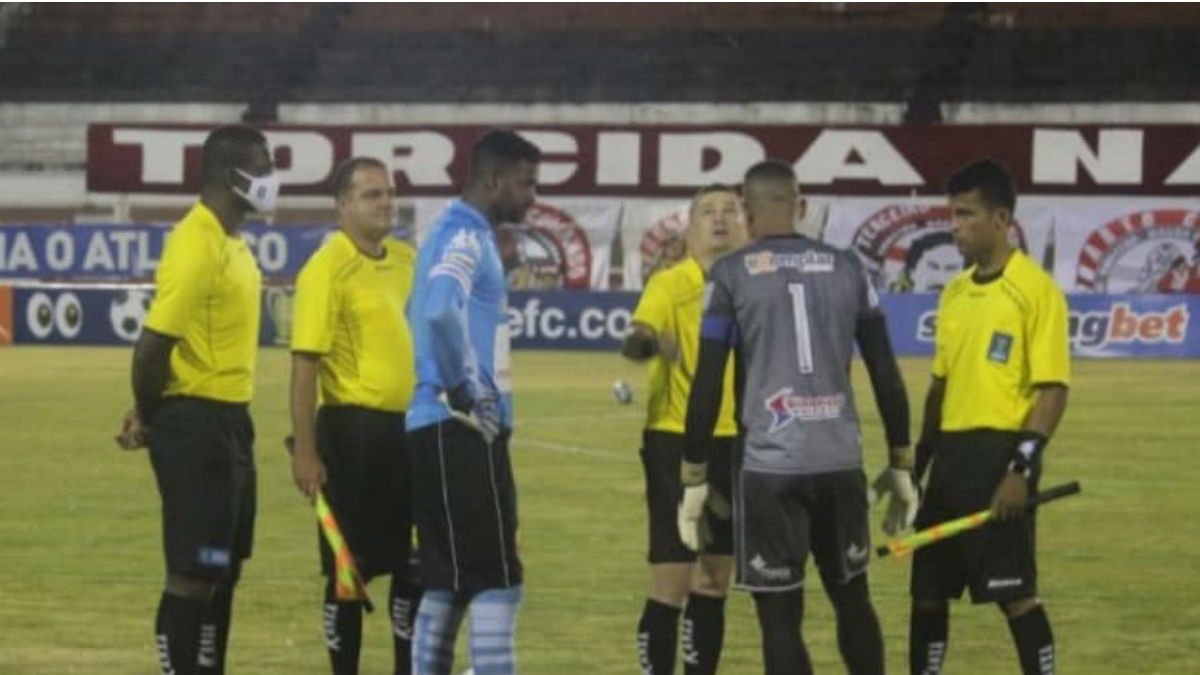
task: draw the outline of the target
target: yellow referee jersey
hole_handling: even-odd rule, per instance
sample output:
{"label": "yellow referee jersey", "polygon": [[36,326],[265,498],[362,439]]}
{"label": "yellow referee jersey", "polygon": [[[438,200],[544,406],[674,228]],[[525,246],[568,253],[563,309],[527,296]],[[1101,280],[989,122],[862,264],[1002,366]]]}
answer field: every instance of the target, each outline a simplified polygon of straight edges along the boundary
{"label": "yellow referee jersey", "polygon": [[956,276],[944,289],[939,300],[933,374],[947,380],[940,427],[946,432],[988,427],[1001,430],[1021,430],[1036,400],[1035,385],[1053,383],[1069,384],[1068,310],[1064,294],[1046,272],[1019,250],[1014,252],[999,277],[981,284],[972,279],[972,268]]}
{"label": "yellow referee jersey", "polygon": [[261,274],[256,261],[241,236],[226,234],[214,212],[198,202],[174,228],[168,237],[156,273],[156,293],[144,324],[153,331],[178,339],[170,358],[170,370],[164,396],[194,396],[227,402],[244,403],[252,399],[260,320]]}
{"label": "yellow referee jersey", "polygon": [[352,405],[392,412],[404,411],[408,406],[415,384],[413,343],[405,312],[413,281],[415,252],[409,244],[393,239],[385,240],[385,255],[380,259],[373,259],[362,254],[345,232],[336,231],[309,259],[299,273],[293,306],[292,351],[320,355],[319,378],[322,403],[330,405]]}
{"label": "yellow referee jersey", "polygon": [[[698,358],[703,289],[705,282],[703,269],[694,258],[688,257],[679,263],[652,275],[646,284],[631,320],[647,326],[660,336],[664,336],[678,344],[678,357],[672,362],[660,356],[650,361],[648,409],[646,429],[684,434],[688,398]],[[726,368],[722,402],[715,435],[726,437],[736,435],[737,429],[734,417],[733,364],[731,359]]]}

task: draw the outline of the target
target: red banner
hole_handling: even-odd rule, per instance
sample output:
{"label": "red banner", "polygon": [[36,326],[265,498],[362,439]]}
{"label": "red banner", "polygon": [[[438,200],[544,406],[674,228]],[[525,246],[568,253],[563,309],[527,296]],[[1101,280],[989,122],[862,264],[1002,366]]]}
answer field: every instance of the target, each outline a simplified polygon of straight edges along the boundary
{"label": "red banner", "polygon": [[[1200,125],[1104,126],[997,126],[859,127],[761,125],[550,125],[517,128],[544,151],[539,187],[543,194],[583,196],[687,195],[700,186],[714,182],[737,183],[747,167],[767,157],[793,163],[802,184],[813,194],[849,195],[939,194],[947,174],[971,160],[988,155],[1007,164],[1023,193],[1191,195],[1200,187]],[[349,126],[281,126],[266,128],[286,195],[326,194],[326,183],[337,163],[353,155],[376,156],[393,169],[399,193],[408,197],[455,194],[465,173],[473,140],[488,127],[483,125]],[[204,125],[96,124],[88,129],[87,188],[97,192],[193,194],[199,190],[200,147],[209,127]]]}

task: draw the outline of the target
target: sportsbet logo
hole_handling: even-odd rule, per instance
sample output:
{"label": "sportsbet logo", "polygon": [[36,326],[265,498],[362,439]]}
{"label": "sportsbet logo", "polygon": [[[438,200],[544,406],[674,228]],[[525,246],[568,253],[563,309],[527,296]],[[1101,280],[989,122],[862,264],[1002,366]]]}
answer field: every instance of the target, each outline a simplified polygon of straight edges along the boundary
{"label": "sportsbet logo", "polygon": [[[1179,345],[1185,342],[1188,331],[1190,316],[1187,305],[1183,303],[1160,310],[1135,311],[1128,302],[1117,302],[1108,308],[1096,311],[1070,311],[1068,321],[1069,340],[1073,349],[1095,350],[1110,346],[1141,344],[1164,344]],[[935,334],[936,314],[933,310],[922,313],[917,325],[917,339],[922,342],[932,342]]]}
{"label": "sportsbet logo", "polygon": [[1128,303],[1120,302],[1114,304],[1108,311],[1088,312],[1072,312],[1069,317],[1069,335],[1073,347],[1086,348],[1098,348],[1116,344],[1132,344],[1136,343],[1153,344],[1163,343],[1182,344],[1187,334],[1189,315],[1186,305],[1181,304],[1162,311],[1147,311],[1140,314],[1133,310]]}

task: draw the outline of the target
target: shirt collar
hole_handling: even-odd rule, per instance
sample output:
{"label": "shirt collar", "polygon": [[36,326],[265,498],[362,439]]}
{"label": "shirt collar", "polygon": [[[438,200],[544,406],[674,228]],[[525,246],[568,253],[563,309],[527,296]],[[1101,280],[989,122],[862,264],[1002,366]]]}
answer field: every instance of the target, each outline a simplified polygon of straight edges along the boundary
{"label": "shirt collar", "polygon": [[377,257],[368,255],[358,248],[353,239],[340,227],[336,227],[332,236],[333,241],[339,246],[354,256],[360,256],[368,260],[379,262],[385,260],[389,254],[386,239],[383,243],[383,254]]}
{"label": "shirt collar", "polygon": [[706,276],[705,272],[697,259],[691,255],[687,255],[681,262],[681,264],[687,266],[688,274],[696,279],[705,280]]}
{"label": "shirt collar", "polygon": [[464,218],[471,224],[490,232],[492,228],[491,224],[487,217],[479,210],[474,206],[460,198],[455,198],[450,202],[449,209],[452,215],[456,215]]}
{"label": "shirt collar", "polygon": [[204,225],[206,229],[211,229],[223,236],[228,236],[228,235],[215,213],[201,201],[197,201],[186,218],[192,219],[193,218]]}

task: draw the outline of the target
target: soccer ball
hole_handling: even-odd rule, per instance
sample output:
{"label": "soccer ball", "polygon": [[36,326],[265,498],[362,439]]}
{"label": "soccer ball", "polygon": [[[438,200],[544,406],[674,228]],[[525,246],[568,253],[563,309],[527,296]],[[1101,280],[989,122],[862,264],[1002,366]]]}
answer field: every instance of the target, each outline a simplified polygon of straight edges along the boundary
{"label": "soccer ball", "polygon": [[150,305],[151,295],[148,291],[140,290],[127,290],[119,293],[110,303],[109,316],[114,333],[123,340],[127,342],[134,342],[140,334],[146,314]]}
{"label": "soccer ball", "polygon": [[633,400],[634,396],[633,391],[630,385],[622,379],[617,379],[612,386],[612,396],[617,403],[624,405],[630,404]]}

